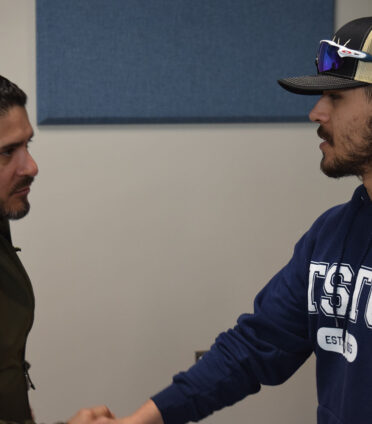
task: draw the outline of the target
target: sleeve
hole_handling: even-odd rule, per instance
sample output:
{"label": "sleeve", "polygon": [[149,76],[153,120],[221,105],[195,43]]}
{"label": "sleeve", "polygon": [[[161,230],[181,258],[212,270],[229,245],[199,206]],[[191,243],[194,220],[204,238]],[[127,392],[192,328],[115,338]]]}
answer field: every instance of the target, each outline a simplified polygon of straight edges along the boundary
{"label": "sleeve", "polygon": [[188,371],[177,374],[173,379],[173,384],[151,398],[159,409],[165,423],[182,424],[191,421],[198,421],[214,411],[233,404],[250,394],[258,392],[262,384],[269,385],[281,384],[297,370],[312,353],[312,349],[308,329],[307,298],[308,274],[311,244],[308,233],[297,243],[292,259],[266,286],[257,296],[254,303],[254,314],[241,314],[235,327],[219,335],[210,350],[193,366]]}
{"label": "sleeve", "polygon": [[4,420],[0,419],[0,424],[34,424],[36,423],[32,420],[19,421],[15,422],[17,421],[12,421]]}

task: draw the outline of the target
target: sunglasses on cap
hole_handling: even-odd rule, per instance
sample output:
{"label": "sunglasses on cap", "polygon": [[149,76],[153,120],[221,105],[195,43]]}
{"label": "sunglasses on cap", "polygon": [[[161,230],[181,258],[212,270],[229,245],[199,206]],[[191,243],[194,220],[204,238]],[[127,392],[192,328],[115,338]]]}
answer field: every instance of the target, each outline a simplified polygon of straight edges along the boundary
{"label": "sunglasses on cap", "polygon": [[354,50],[348,48],[344,45],[341,45],[329,40],[321,40],[316,59],[316,64],[318,72],[324,72],[328,71],[337,70],[341,68],[344,62],[344,58],[350,58],[359,60],[367,62],[372,62],[372,55],[362,51]]}

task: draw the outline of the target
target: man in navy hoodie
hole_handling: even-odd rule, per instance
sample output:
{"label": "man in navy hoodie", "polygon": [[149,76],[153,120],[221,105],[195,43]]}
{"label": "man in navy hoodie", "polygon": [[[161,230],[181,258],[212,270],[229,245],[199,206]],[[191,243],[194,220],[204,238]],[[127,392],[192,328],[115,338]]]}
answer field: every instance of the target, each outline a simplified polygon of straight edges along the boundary
{"label": "man in navy hoodie", "polygon": [[[321,215],[296,245],[292,259],[266,286],[257,296],[254,303],[254,313],[240,316],[235,328],[219,335],[210,350],[188,371],[175,375],[172,384],[154,396],[131,416],[121,419],[119,424],[179,424],[202,419],[214,411],[233,404],[248,395],[259,391],[262,384],[274,385],[282,383],[292,375],[314,351],[317,358],[318,424],[365,424],[372,421],[372,161],[372,16],[352,21],[341,28],[332,40],[321,40],[317,56],[317,75],[282,79],[278,83],[289,91],[300,94],[317,94],[322,96],[308,116],[319,125],[318,134],[322,141],[320,148],[323,154],[321,168],[326,175],[337,178],[349,175],[358,175],[363,182],[348,203],[334,207]],[[96,423],[104,424],[112,421],[101,417]]]}

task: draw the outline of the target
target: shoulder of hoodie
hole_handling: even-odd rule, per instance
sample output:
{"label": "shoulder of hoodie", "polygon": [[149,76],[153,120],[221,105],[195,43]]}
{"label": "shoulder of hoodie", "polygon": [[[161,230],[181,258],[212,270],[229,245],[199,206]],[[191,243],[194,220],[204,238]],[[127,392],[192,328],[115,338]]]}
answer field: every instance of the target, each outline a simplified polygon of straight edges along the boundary
{"label": "shoulder of hoodie", "polygon": [[[353,200],[354,199],[350,199],[350,200],[346,202],[332,207],[327,210],[323,213],[317,218],[309,229],[308,233],[312,233],[315,235],[320,231],[327,229],[328,230],[331,228],[336,228],[338,225],[341,219],[349,208]],[[354,191],[353,198],[354,198],[356,193],[363,191],[365,186],[361,185]]]}
{"label": "shoulder of hoodie", "polygon": [[351,201],[331,207],[316,219],[309,229],[300,239],[296,244],[295,251],[299,254],[304,254],[308,262],[310,259],[314,248],[317,243],[324,243],[330,238],[342,236],[339,231],[339,223],[350,205]]}

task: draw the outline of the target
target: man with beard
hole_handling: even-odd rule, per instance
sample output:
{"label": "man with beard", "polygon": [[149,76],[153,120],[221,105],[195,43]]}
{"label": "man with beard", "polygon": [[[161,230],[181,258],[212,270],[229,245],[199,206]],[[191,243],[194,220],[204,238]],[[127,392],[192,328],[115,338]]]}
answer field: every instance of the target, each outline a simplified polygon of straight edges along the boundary
{"label": "man with beard", "polygon": [[[332,40],[321,40],[316,59],[317,75],[281,79],[278,83],[290,92],[322,95],[308,117],[319,125],[318,134],[323,141],[320,145],[323,156],[320,167],[326,175],[335,178],[356,174],[363,182],[348,203],[334,207],[321,215],[296,245],[292,259],[267,285],[257,296],[254,303],[254,313],[241,315],[235,328],[219,335],[210,350],[188,371],[175,375],[172,384],[154,396],[132,415],[119,420],[119,424],[179,424],[202,419],[214,411],[233,404],[248,395],[259,391],[262,384],[272,385],[281,384],[293,374],[313,352],[317,355],[318,424],[366,424],[372,420],[371,391],[372,387],[372,143],[372,17],[356,19],[342,27]],[[96,423],[107,424],[112,420],[101,418]]]}
{"label": "man with beard", "polygon": [[[27,394],[28,385],[33,386],[28,373],[29,366],[25,359],[26,340],[33,323],[34,309],[34,298],[31,283],[17,255],[17,249],[13,247],[11,239],[8,220],[22,218],[27,214],[30,208],[28,197],[31,185],[38,172],[37,166],[28,150],[33,134],[33,130],[29,121],[25,107],[26,101],[26,94],[14,84],[5,78],[0,76],[0,423],[33,422]],[[88,424],[100,416],[113,417],[108,409],[104,405],[92,408],[81,410],[70,420],[70,424]]]}

